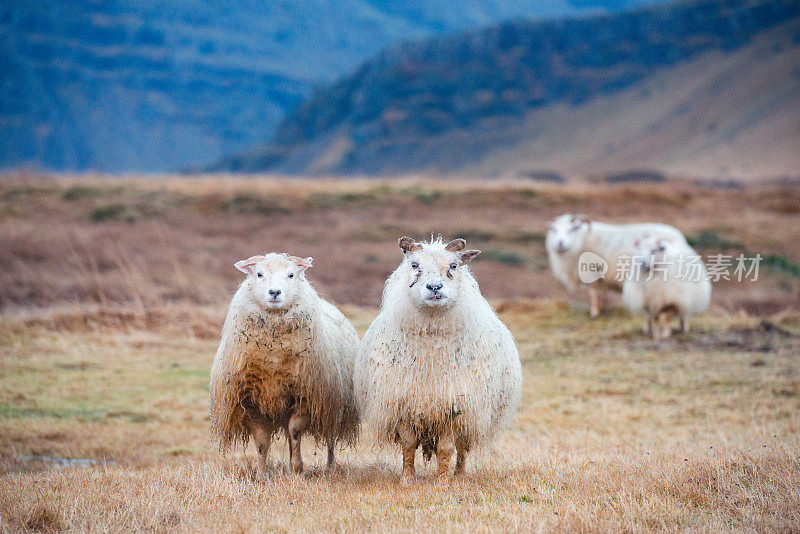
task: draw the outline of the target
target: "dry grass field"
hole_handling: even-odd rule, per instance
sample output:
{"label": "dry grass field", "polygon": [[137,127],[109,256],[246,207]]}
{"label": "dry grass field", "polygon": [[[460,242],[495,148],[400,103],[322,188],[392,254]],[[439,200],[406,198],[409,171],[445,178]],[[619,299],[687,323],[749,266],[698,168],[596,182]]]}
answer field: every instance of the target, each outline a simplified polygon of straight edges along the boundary
{"label": "dry grass field", "polygon": [[[793,531],[800,529],[800,236],[800,190],[794,184],[714,189],[679,180],[663,184],[545,185],[528,182],[316,181],[169,178],[165,180],[10,176],[0,181],[0,530],[163,531],[423,530],[648,531],[660,530]],[[207,382],[225,307],[239,279],[233,261],[271,249],[316,257],[308,277],[349,315],[362,334],[375,315],[383,280],[400,258],[394,240],[403,233],[422,237],[431,232],[462,236],[486,253],[474,266],[476,278],[518,340],[524,371],[523,399],[517,422],[496,445],[475,454],[466,477],[447,486],[433,482],[433,466],[423,467],[411,488],[399,488],[399,452],[376,447],[368,438],[339,454],[340,469],[324,474],[324,453],[307,440],[308,472],[300,477],[287,472],[285,443],[272,448],[273,474],[267,482],[254,480],[252,448],[222,458],[208,438]],[[697,319],[692,332],[658,344],[641,335],[641,321],[611,306],[597,321],[588,321],[580,296],[569,296],[548,276],[542,241],[548,220],[565,211],[581,211],[599,219],[622,221],[657,219],[677,225],[706,253],[760,253],[767,258],[758,282],[716,284],[711,310]]]}

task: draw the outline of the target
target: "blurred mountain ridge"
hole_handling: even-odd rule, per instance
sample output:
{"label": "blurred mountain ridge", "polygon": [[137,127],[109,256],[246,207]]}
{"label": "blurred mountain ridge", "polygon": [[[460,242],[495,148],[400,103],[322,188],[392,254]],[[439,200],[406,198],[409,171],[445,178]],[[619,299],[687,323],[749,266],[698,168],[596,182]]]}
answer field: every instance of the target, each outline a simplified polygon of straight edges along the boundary
{"label": "blurred mountain ridge", "polygon": [[504,23],[484,29],[400,44],[387,49],[344,78],[318,91],[284,120],[271,142],[222,160],[211,170],[321,175],[334,174],[390,175],[407,173],[474,174],[485,176],[541,176],[587,174],[639,168],[706,177],[797,175],[800,170],[800,2],[781,0],[701,0],[656,5],[638,10],[579,18]]}
{"label": "blurred mountain ridge", "polygon": [[638,6],[651,0],[464,0],[456,9],[446,0],[395,2],[384,0],[320,0],[256,2],[226,2],[171,0],[160,2],[107,0],[103,1],[17,0],[0,4],[0,167],[35,166],[62,170],[163,171],[212,162],[270,137],[279,121],[318,85],[329,83],[385,47],[400,40],[415,39],[521,17],[549,17],[606,11]]}

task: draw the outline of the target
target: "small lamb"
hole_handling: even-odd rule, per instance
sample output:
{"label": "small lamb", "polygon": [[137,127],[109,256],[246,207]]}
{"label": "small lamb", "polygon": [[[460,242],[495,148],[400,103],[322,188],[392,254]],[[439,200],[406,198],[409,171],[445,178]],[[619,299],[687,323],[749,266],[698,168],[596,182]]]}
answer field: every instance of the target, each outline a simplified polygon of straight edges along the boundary
{"label": "small lamb", "polygon": [[358,419],[353,397],[352,372],[358,341],[357,333],[348,319],[337,309],[318,295],[305,276],[305,270],[312,266],[312,258],[302,258],[285,254],[272,253],[237,262],[235,266],[248,276],[233,297],[223,329],[221,341],[211,370],[210,403],[212,434],[224,452],[239,440],[245,445],[251,436],[257,445],[259,456],[258,473],[266,477],[268,452],[274,434],[282,429],[289,443],[290,464],[295,473],[303,470],[300,443],[302,434],[308,432],[328,446],[328,467],[334,464],[334,448],[337,442],[354,442],[358,428]]}
{"label": "small lamb", "polygon": [[685,242],[664,238],[651,237],[637,241],[633,267],[624,282],[622,296],[625,307],[633,313],[642,313],[646,315],[647,321],[644,331],[651,334],[655,340],[665,339],[672,334],[670,323],[674,315],[679,318],[681,332],[689,332],[689,318],[705,310],[709,305],[711,293],[711,283],[701,257]]}

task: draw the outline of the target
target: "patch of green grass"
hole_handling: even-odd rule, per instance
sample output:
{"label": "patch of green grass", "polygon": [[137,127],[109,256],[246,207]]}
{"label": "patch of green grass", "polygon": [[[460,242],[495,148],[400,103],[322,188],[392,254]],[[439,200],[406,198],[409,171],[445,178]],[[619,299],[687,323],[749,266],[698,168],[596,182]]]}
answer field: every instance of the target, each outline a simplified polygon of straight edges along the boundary
{"label": "patch of green grass", "polygon": [[527,261],[525,257],[513,251],[504,251],[500,249],[491,249],[483,252],[478,258],[479,260],[482,256],[485,259],[493,260],[506,265],[523,265]]}
{"label": "patch of green grass", "polygon": [[285,213],[291,212],[291,209],[281,204],[275,200],[252,194],[245,193],[224,199],[220,204],[221,211],[228,211],[238,213],[253,213],[265,215]]}
{"label": "patch of green grass", "polygon": [[540,243],[544,244],[546,239],[546,233],[543,231],[519,231],[510,233],[508,239],[511,241],[519,243]]}
{"label": "patch of green grass", "polygon": [[787,256],[767,254],[768,255],[762,255],[762,264],[774,270],[788,274],[795,277],[800,278],[800,264],[792,261]]}
{"label": "patch of green grass", "polygon": [[0,417],[15,418],[43,418],[66,419],[76,419],[82,421],[100,421],[106,416],[105,412],[101,410],[84,408],[52,408],[22,407],[7,403],[4,403],[0,405]]}
{"label": "patch of green grass", "polygon": [[74,201],[82,198],[99,196],[103,194],[104,190],[98,187],[82,185],[78,185],[66,189],[62,195],[62,199],[66,201]]}
{"label": "patch of green grass", "polygon": [[440,191],[427,189],[424,189],[416,191],[415,196],[416,199],[426,204],[430,204],[434,202],[442,197],[442,192]]}
{"label": "patch of green grass", "polygon": [[692,248],[701,249],[717,249],[721,250],[734,249],[743,249],[744,245],[740,242],[735,241],[731,241],[721,236],[715,230],[703,230],[698,233],[687,237],[687,241]]}
{"label": "patch of green grass", "polygon": [[52,193],[55,189],[51,187],[29,186],[14,186],[7,189],[2,195],[3,200],[13,200],[19,197],[25,196],[45,194],[46,193]]}
{"label": "patch of green grass", "polygon": [[94,222],[119,221],[129,222],[130,223],[136,221],[141,215],[135,208],[122,204],[111,204],[100,206],[94,209],[91,215],[91,220]]}
{"label": "patch of green grass", "polygon": [[201,377],[207,379],[209,376],[210,369],[208,367],[186,368],[188,367],[177,366],[170,369],[176,372],[182,376],[191,377]]}
{"label": "patch of green grass", "polygon": [[357,204],[361,205],[370,204],[376,202],[380,199],[380,191],[355,192],[329,193],[315,193],[309,196],[308,203],[313,207],[337,207]]}
{"label": "patch of green grass", "polygon": [[184,446],[179,446],[175,447],[167,448],[159,452],[163,455],[176,457],[181,456],[190,456],[194,454],[197,454],[198,450],[196,448]]}
{"label": "patch of green grass", "polygon": [[539,196],[539,192],[532,188],[521,188],[516,190],[516,194],[520,197],[524,199],[531,199]]}
{"label": "patch of green grass", "polygon": [[469,242],[474,240],[481,241],[490,241],[496,237],[496,233],[490,230],[470,229],[462,230],[457,231],[452,234],[454,238],[463,238]]}

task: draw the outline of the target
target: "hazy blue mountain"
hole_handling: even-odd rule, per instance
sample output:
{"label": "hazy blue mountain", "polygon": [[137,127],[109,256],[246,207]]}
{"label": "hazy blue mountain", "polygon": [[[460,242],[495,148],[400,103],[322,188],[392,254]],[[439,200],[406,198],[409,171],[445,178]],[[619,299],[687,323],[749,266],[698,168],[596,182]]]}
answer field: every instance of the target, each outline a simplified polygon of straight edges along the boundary
{"label": "hazy blue mountain", "polygon": [[[620,166],[655,165],[662,168],[688,170],[675,160],[688,158],[711,169],[728,169],[707,156],[713,149],[723,158],[776,156],[762,168],[774,172],[791,172],[800,151],[800,136],[792,137],[799,126],[800,69],[797,60],[800,47],[800,3],[777,0],[704,0],[653,6],[639,10],[570,19],[510,22],[479,30],[410,42],[389,48],[332,85],[319,90],[281,123],[271,143],[223,160],[215,169],[313,174],[391,174],[428,171],[448,173],[474,168],[489,174],[507,174],[509,169],[546,167],[585,173],[614,163]],[[754,38],[778,28],[758,55],[748,49],[748,62],[729,59],[752,44]],[[543,132],[558,130],[559,124],[571,124],[580,137],[561,132],[565,142],[553,146],[541,138]],[[695,82],[699,90],[671,109],[660,107]],[[606,119],[621,116],[645,100],[649,105],[624,123],[609,125]],[[659,72],[671,90],[641,86]],[[709,54],[716,54],[716,63],[738,66],[719,72],[705,61]],[[687,118],[682,136],[664,128],[675,126],[675,117]],[[603,112],[589,104],[603,100]],[[747,161],[735,168],[747,173]],[[655,90],[660,97],[649,100]],[[695,61],[695,67],[681,68]]]}
{"label": "hazy blue mountain", "polygon": [[646,3],[640,0],[466,0],[459,2],[441,0],[398,2],[383,0],[302,0],[215,2],[209,0],[123,1],[11,0],[0,4],[0,166],[34,165],[59,169],[142,170],[168,170],[209,163],[269,138],[278,122],[313,89],[347,72],[389,44],[520,17],[543,17],[618,9]]}

